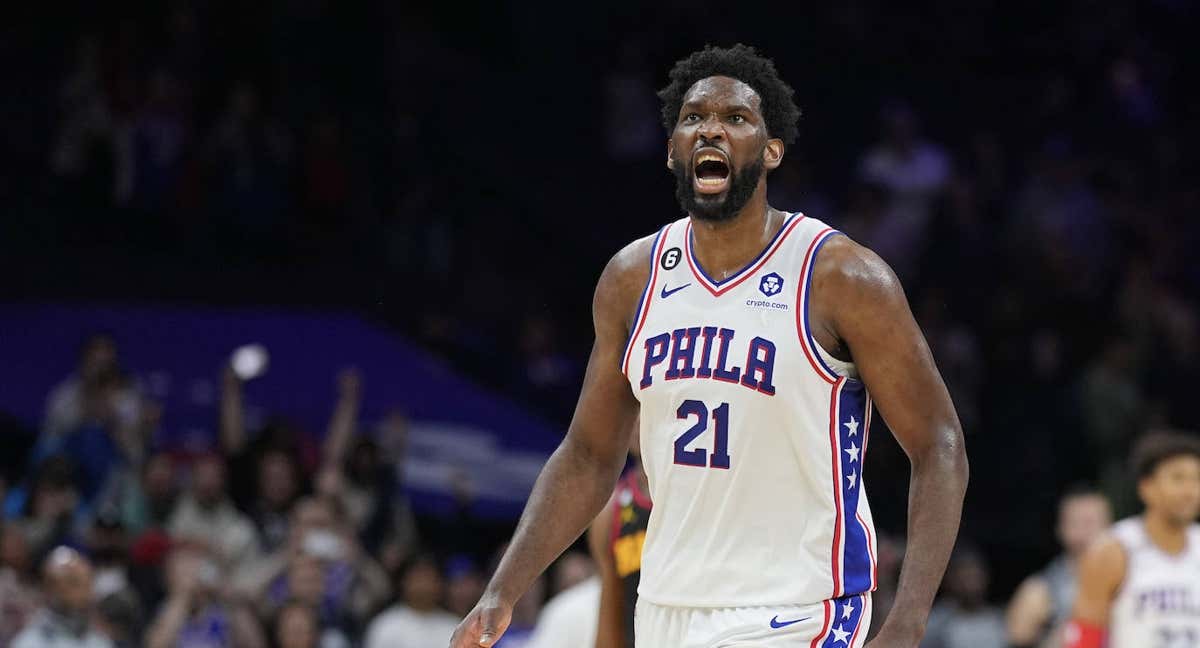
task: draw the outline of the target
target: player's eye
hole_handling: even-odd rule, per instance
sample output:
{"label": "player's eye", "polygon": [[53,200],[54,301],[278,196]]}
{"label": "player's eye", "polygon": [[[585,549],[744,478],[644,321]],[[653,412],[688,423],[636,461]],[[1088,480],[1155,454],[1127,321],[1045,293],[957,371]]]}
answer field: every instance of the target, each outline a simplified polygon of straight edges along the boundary
{"label": "player's eye", "polygon": [[688,113],[684,118],[684,122],[694,122],[700,120],[700,114],[694,113]]}
{"label": "player's eye", "polygon": [[745,123],[745,119],[742,115],[734,114],[729,117],[729,122],[736,124],[740,124]]}

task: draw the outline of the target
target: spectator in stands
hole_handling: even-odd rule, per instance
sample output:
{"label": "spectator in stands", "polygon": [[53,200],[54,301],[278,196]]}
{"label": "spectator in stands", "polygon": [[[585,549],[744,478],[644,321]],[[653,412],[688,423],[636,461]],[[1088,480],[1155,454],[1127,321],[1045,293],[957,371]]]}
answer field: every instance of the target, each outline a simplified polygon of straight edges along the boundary
{"label": "spectator in stands", "polygon": [[265,648],[265,640],[260,627],[249,608],[221,593],[222,569],[216,561],[202,550],[185,548],[173,551],[167,563],[168,596],[147,630],[145,640],[146,648]]}
{"label": "spectator in stands", "polygon": [[931,612],[921,648],[1005,648],[1007,644],[1003,614],[1000,609],[989,605],[986,600],[990,577],[987,565],[982,555],[974,549],[961,544],[953,556],[944,581],[945,594]]}
{"label": "spectator in stands", "polygon": [[0,526],[0,645],[8,646],[16,635],[29,621],[41,603],[41,594],[37,586],[27,541],[24,534],[16,522],[2,522]]}
{"label": "spectator in stands", "polygon": [[239,589],[261,604],[263,616],[269,617],[289,601],[294,600],[314,607],[318,612],[322,633],[339,630],[351,636],[388,597],[389,587],[385,573],[369,554],[365,552],[333,503],[316,497],[299,500],[293,510],[287,545],[260,560],[239,579]]}
{"label": "spectator in stands", "polygon": [[137,480],[130,479],[124,480],[113,492],[110,500],[119,512],[122,523],[133,537],[148,529],[165,528],[177,502],[178,495],[174,469],[171,458],[166,453],[158,453],[150,456],[142,467]]}
{"label": "spectator in stands", "polygon": [[281,420],[273,420],[252,436],[247,432],[242,382],[231,366],[226,366],[223,373],[220,406],[220,433],[221,447],[228,459],[233,475],[230,485],[230,493],[236,505],[248,512],[260,536],[261,549],[272,552],[284,543],[288,535],[289,512],[298,497],[306,490],[304,466],[312,467],[312,461],[304,461],[309,440],[307,435]]}
{"label": "spectator in stands", "polygon": [[86,550],[94,565],[94,589],[98,601],[112,594],[134,596],[129,563],[129,536],[115,511],[102,511],[95,519],[86,536]]}
{"label": "spectator in stands", "polygon": [[296,601],[292,601],[285,604],[279,611],[275,618],[273,638],[275,648],[346,648],[351,644],[339,633],[329,631],[321,632],[319,615],[315,607]]}
{"label": "spectator in stands", "polygon": [[566,646],[578,646],[589,648],[595,643],[599,615],[601,591],[600,577],[592,575],[561,591],[547,602],[540,614],[533,632],[524,648],[556,648]]}
{"label": "spectator in stands", "polygon": [[93,582],[91,564],[74,549],[59,547],[50,553],[43,565],[43,582],[47,597],[47,604],[13,641],[12,648],[112,648],[112,642],[95,628],[91,616],[93,605]]}
{"label": "spectator in stands", "polygon": [[322,496],[337,499],[367,550],[377,555],[386,544],[397,564],[407,558],[417,545],[416,524],[407,498],[399,491],[398,468],[404,460],[407,422],[397,411],[390,414],[380,426],[376,438],[355,436],[359,423],[359,410],[362,397],[362,378],[358,371],[352,368],[342,370],[337,377],[338,397],[330,420],[322,453],[322,464],[317,479],[317,490]]}
{"label": "spectator in stands", "polygon": [[44,556],[53,547],[60,545],[79,546],[80,542],[76,534],[77,508],[80,500],[75,481],[75,474],[71,462],[60,456],[52,456],[41,463],[38,467],[27,499],[21,497],[19,492],[10,493],[10,506],[23,499],[21,507],[23,513],[20,524],[29,542],[32,555],[36,557]]}
{"label": "spectator in stands", "polygon": [[944,191],[952,172],[949,158],[941,147],[920,137],[918,119],[912,107],[905,102],[892,102],[884,108],[882,115],[884,138],[864,155],[859,165],[859,177],[866,182],[887,188],[889,199],[885,217],[870,240],[876,250],[902,277],[911,276],[925,241],[926,230],[932,218],[935,203]]}
{"label": "spectator in stands", "polygon": [[482,575],[468,556],[458,555],[449,560],[446,567],[446,574],[447,592],[446,597],[448,610],[459,618],[464,618],[475,605],[484,592],[485,582]]}
{"label": "spectator in stands", "polygon": [[93,400],[98,389],[109,377],[120,373],[116,341],[110,334],[101,332],[92,334],[82,343],[76,370],[53,389],[48,397],[43,425],[43,434],[47,437],[58,437],[78,427],[85,419],[88,401]]}
{"label": "spectator in stands", "polygon": [[363,648],[433,648],[447,645],[460,619],[440,608],[444,585],[436,560],[429,554],[420,554],[406,562],[398,577],[400,601],[376,617],[368,627]]}
{"label": "spectator in stands", "polygon": [[115,648],[142,648],[141,632],[144,624],[141,604],[131,590],[124,590],[99,597],[96,607],[97,626],[105,636],[109,637]]}
{"label": "spectator in stands", "polygon": [[1100,492],[1089,489],[1076,489],[1069,492],[1060,499],[1056,534],[1064,551],[1041,571],[1028,577],[1019,587],[1008,607],[1007,620],[1009,643],[1017,648],[1059,648],[1061,644],[1060,631],[1071,613],[1075,595],[1075,571],[1077,559],[1088,546],[1112,524],[1112,513],[1108,502]]}
{"label": "spectator in stands", "polygon": [[271,551],[282,545],[287,539],[289,511],[300,494],[300,468],[289,453],[281,449],[267,449],[258,460],[257,496],[248,510],[258,532],[262,550]]}
{"label": "spectator in stands", "polygon": [[209,454],[198,458],[192,468],[192,483],[190,489],[181,496],[168,522],[168,531],[173,538],[212,547],[214,556],[219,562],[235,571],[249,564],[258,553],[258,541],[253,524],[233,505],[226,488],[226,470],[224,461],[219,455]]}

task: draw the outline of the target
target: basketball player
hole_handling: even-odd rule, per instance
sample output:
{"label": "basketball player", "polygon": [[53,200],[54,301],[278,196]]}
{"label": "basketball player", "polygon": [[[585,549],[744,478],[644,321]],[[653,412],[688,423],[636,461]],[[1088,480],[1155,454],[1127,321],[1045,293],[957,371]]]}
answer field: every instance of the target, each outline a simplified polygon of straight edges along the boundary
{"label": "basketball player", "polygon": [[642,552],[652,504],[648,494],[648,486],[641,462],[637,436],[631,440],[631,465],[619,482],[609,504],[592,525],[589,531],[589,546],[601,580],[600,606],[595,648],[634,648],[634,614],[640,577]]}
{"label": "basketball player", "polygon": [[1138,494],[1145,507],[1143,515],[1120,521],[1085,553],[1079,565],[1079,584],[1073,619],[1064,634],[1064,645],[1070,648],[1200,648],[1200,525],[1195,523],[1200,513],[1200,442],[1194,437],[1168,433],[1154,433],[1143,438],[1133,452]]}
{"label": "basketball player", "polygon": [[863,646],[874,585],[874,531],[861,473],[873,411],[878,408],[911,461],[908,553],[894,607],[872,643],[873,648],[916,648],[957,531],[968,470],[960,426],[948,394],[895,275],[877,256],[815,219],[768,206],[766,174],[780,165],[800,113],[771,61],[740,45],[727,49],[708,47],[676,63],[663,92],[667,160],[685,216],[615,254],[599,279],[593,303],[595,340],[577,409],[565,439],[543,468],[508,550],[477,607],[462,621],[450,645],[454,648],[493,646],[508,625],[513,604],[535,577],[589,525],[609,498],[625,461],[628,427],[639,417],[642,456],[653,506],[644,546],[634,634],[638,648],[703,648],[711,646]]}

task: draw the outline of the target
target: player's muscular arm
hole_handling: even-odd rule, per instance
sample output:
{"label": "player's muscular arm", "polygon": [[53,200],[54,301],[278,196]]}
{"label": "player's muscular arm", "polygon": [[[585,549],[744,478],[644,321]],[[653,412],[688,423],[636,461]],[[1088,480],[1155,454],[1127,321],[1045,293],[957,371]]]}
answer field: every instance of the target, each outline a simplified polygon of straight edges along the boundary
{"label": "player's muscular arm", "polygon": [[956,538],[969,471],[960,423],[927,344],[912,315],[900,283],[889,267],[877,255],[844,237],[833,237],[820,252],[814,270],[813,287],[815,334],[832,349],[847,349],[878,409],[911,462],[907,547],[894,606],[871,645],[877,647],[917,647]]}
{"label": "player's muscular arm", "polygon": [[621,581],[617,573],[609,540],[612,532],[614,500],[610,502],[593,523],[588,533],[588,537],[590,552],[596,564],[601,583],[601,595],[595,648],[623,648],[627,645],[624,636],[625,628],[623,620],[624,604]]}
{"label": "player's muscular arm", "polygon": [[494,645],[509,623],[512,606],[550,562],[578,537],[608,501],[627,455],[630,428],[639,408],[620,367],[630,323],[647,278],[651,239],[647,237],[626,247],[609,262],[598,283],[593,302],[595,338],[579,400],[565,439],[549,459],[536,482],[510,544],[478,605],[460,624],[451,641],[451,648],[471,648]]}
{"label": "player's muscular arm", "polygon": [[1125,577],[1127,559],[1123,548],[1115,538],[1108,537],[1100,540],[1091,546],[1081,559],[1078,568],[1078,585],[1071,623],[1067,626],[1063,642],[1064,648],[1100,648],[1107,630],[1112,603]]}

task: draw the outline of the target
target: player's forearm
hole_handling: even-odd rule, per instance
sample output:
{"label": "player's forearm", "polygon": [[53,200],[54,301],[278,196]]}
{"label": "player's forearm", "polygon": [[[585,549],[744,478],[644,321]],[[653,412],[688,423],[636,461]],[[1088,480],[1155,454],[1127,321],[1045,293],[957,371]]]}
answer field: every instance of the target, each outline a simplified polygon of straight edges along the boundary
{"label": "player's forearm", "polygon": [[608,456],[600,456],[569,437],[552,455],[537,480],[510,544],[485,594],[511,605],[526,591],[535,578],[585,530],[606,503],[624,464],[624,453]]}
{"label": "player's forearm", "polygon": [[907,546],[894,605],[883,626],[891,632],[917,639],[923,634],[928,615],[955,543],[960,521],[962,505],[968,479],[968,465],[960,431],[955,430],[920,455],[912,457],[912,473],[910,484]]}

